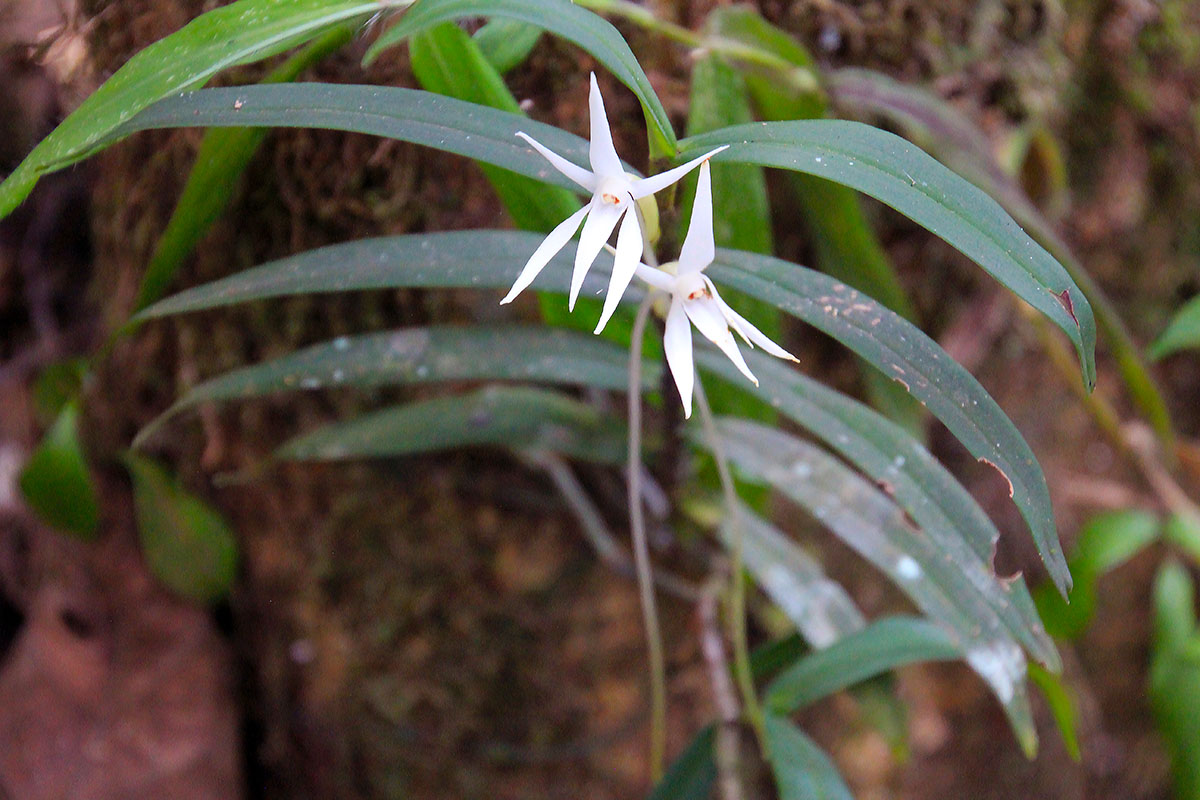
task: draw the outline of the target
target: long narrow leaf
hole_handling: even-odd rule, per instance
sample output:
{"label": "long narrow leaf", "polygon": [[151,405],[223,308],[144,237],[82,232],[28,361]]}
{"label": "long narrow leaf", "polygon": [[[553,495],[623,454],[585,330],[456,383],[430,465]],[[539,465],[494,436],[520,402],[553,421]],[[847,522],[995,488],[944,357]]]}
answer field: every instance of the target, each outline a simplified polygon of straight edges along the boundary
{"label": "long narrow leaf", "polygon": [[603,18],[567,0],[420,0],[397,24],[383,34],[367,53],[366,61],[370,62],[383,50],[411,35],[442,22],[477,16],[511,19],[540,27],[581,47],[607,68],[636,95],[642,106],[649,127],[667,155],[673,155],[676,148],[676,138],[667,114],[635,56],[619,32]]}
{"label": "long narrow leaf", "polygon": [[917,662],[957,660],[963,656],[963,652],[950,634],[944,628],[924,619],[897,616],[876,620],[864,629],[840,639],[829,647],[806,655],[773,679],[766,691],[765,704],[771,711],[781,714],[791,713],[834,693],[898,667]]}
{"label": "long narrow leaf", "polygon": [[796,726],[784,717],[768,714],[765,719],[764,726],[768,756],[773,771],[780,800],[854,800],[852,795],[829,757]]}
{"label": "long narrow leaf", "polygon": [[[194,165],[179,200],[147,266],[135,303],[135,309],[141,309],[162,297],[183,261],[228,205],[245,170],[267,133],[263,128],[235,129],[207,131],[198,149]],[[352,34],[348,28],[336,27],[290,58],[265,79],[264,84],[294,81],[301,72],[348,42]]]}
{"label": "long narrow leaf", "polygon": [[[738,521],[743,538],[745,565],[762,588],[790,619],[809,644],[816,648],[824,648],[861,629],[866,624],[863,615],[843,587],[828,577],[816,561],[784,534],[745,506],[739,506]],[[732,536],[731,523],[727,521],[721,532],[728,545]]]}
{"label": "long narrow leaf", "polygon": [[[497,71],[486,59],[472,38],[454,24],[442,23],[414,36],[410,45],[411,66],[423,88],[436,93],[518,114],[521,109]],[[483,163],[482,169],[518,228],[547,232],[579,208],[579,203],[572,192],[565,189],[545,186],[538,181]]]}
{"label": "long narrow leaf", "polygon": [[865,69],[849,68],[832,71],[825,78],[832,102],[849,111],[879,115],[900,126],[906,136],[924,145],[973,183],[997,199],[1026,231],[1060,261],[1093,307],[1098,328],[1111,352],[1133,399],[1170,451],[1175,435],[1163,394],[1148,368],[1138,346],[1107,295],[1071,251],[1050,222],[1026,196],[1018,184],[999,164],[983,132],[968,119],[934,93]]}
{"label": "long narrow leaf", "polygon": [[[821,274],[766,256],[722,250],[709,272],[717,281],[773,304],[828,333],[898,382],[925,404],[977,458],[995,466],[1011,482],[1014,500],[1026,519],[1056,585],[1065,591],[1071,582],[1055,531],[1048,489],[1032,452],[1009,420],[975,379],[918,329],[866,297]],[[541,240],[538,235],[515,232],[476,231],[394,237],[335,245],[266,264],[231,277],[177,294],[146,309],[138,318],[149,318],[293,294],[401,287],[507,288]],[[568,245],[540,275],[533,288],[543,291],[566,292],[574,250]],[[603,291],[612,260],[602,253],[584,285],[585,297]],[[626,300],[640,299],[641,290],[631,285]]]}
{"label": "long narrow leaf", "polygon": [[1061,328],[1076,346],[1085,385],[1090,389],[1095,383],[1095,324],[1089,303],[1058,261],[1031,239],[993,199],[902,138],[861,123],[837,120],[804,120],[735,126],[682,141],[679,159],[693,157],[724,143],[730,146],[713,160],[757,164],[808,173],[850,186],[887,204],[950,243]]}
{"label": "long narrow leaf", "polygon": [[698,733],[686,749],[674,762],[649,796],[648,800],[711,800],[711,787],[718,776],[713,756],[716,733],[714,726],[708,726]]}
{"label": "long narrow leaf", "polygon": [[978,585],[995,578],[974,564],[956,562],[935,545],[885,494],[836,459],[812,445],[781,432],[746,421],[722,420],[719,425],[721,441],[728,455],[746,477],[764,481],[807,510],[826,527],[889,577],[930,618],[951,633],[969,665],[987,682],[1005,710],[1024,750],[1033,752],[1037,742],[1026,685],[1026,662],[1021,650],[989,604],[980,598]]}
{"label": "long narrow leaf", "polygon": [[1200,349],[1200,295],[1187,303],[1178,310],[1168,326],[1149,349],[1150,356],[1157,360],[1185,349]]}
{"label": "long narrow leaf", "polygon": [[[919,321],[892,262],[866,219],[859,195],[850,188],[812,175],[791,173],[791,182],[801,207],[803,227],[810,236],[814,266],[869,295],[911,321]],[[790,68],[746,62],[740,63],[760,117],[766,120],[811,119],[827,117],[827,101],[813,76],[815,63],[805,48],[793,36],[766,21],[759,13],[743,4],[715,9],[707,21],[714,35],[740,42],[757,51],[771,53]],[[876,370],[861,364],[865,392],[874,406],[921,439],[927,418],[918,402]],[[806,83],[798,76],[809,76]]]}
{"label": "long narrow leaf", "polygon": [[349,20],[366,20],[372,15],[407,5],[411,0],[241,0],[200,16],[175,33],[151,45],[135,55],[42,141],[0,186],[0,218],[8,215],[30,192],[43,173],[62,168],[90,154],[120,125],[144,108],[161,99],[201,85],[223,69],[269,57],[297,45]]}
{"label": "long narrow leaf", "polygon": [[501,74],[508,72],[526,59],[541,38],[544,31],[541,27],[508,19],[494,19],[482,26],[472,37],[489,63]]}
{"label": "long narrow leaf", "polygon": [[551,451],[588,461],[610,464],[624,463],[626,449],[622,424],[592,408],[559,393],[529,388],[489,387],[476,392],[432,399],[381,410],[349,421],[329,425],[288,441],[274,455],[282,460],[325,461],[406,456],[470,446],[492,446],[515,450]]}
{"label": "long narrow leaf", "polygon": [[495,165],[544,182],[579,191],[577,187],[516,135],[521,130],[578,164],[587,164],[588,142],[559,128],[530,120],[525,116],[418,90],[378,86],[298,83],[207,89],[168,98],[144,110],[112,133],[113,140],[141,130],[183,127],[301,127],[349,131],[387,137],[440,149]]}
{"label": "long narrow leaf", "polygon": [[[142,311],[137,318],[151,318],[282,296],[314,293],[389,288],[462,288],[495,289],[508,288],[543,237],[533,233],[506,231],[463,231],[370,239],[334,245],[283,258],[214,282],[173,295]],[[575,247],[569,243],[546,267],[532,285],[535,290],[567,293]],[[585,280],[580,296],[595,296],[606,290],[613,257],[602,252]],[[644,292],[632,283],[625,298],[638,300]]]}
{"label": "long narrow leaf", "polygon": [[777,259],[732,251],[718,251],[717,259],[707,273],[719,284],[727,284],[758,298],[771,300],[784,310],[832,336],[899,383],[928,407],[976,458],[995,467],[1008,480],[1011,495],[1030,528],[1041,556],[1057,586],[1065,594],[1070,588],[1070,576],[1056,532],[1048,487],[1032,451],[1008,418],[978,382],[921,331],[866,296],[825,275]]}
{"label": "long narrow leaf", "polygon": [[1005,624],[1006,629],[1049,669],[1057,671],[1061,665],[1057,651],[1042,624],[1024,578],[997,580],[991,563],[999,533],[988,517],[958,481],[918,442],[898,426],[862,404],[807,377],[775,358],[755,352],[746,354],[748,363],[760,380],[759,386],[748,384],[728,359],[706,347],[696,353],[697,366],[751,392],[791,419],[874,480],[927,533],[936,548],[959,563],[969,566],[975,590]]}
{"label": "long narrow leaf", "polygon": [[[489,326],[413,328],[351,337],[340,337],[267,362],[228,372],[193,388],[140,432],[133,445],[143,442],[175,414],[202,403],[261,396],[277,392],[335,387],[363,388],[467,380],[504,380],[583,385],[599,389],[624,390],[627,384],[628,352],[616,344],[584,333],[541,326]],[[647,362],[642,369],[646,387],[657,386],[659,366]]]}

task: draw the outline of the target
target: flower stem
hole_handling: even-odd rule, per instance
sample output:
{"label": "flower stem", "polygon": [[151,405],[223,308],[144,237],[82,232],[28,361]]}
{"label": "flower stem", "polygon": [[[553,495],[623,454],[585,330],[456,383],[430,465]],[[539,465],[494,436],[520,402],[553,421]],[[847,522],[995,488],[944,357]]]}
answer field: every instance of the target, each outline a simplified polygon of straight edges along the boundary
{"label": "flower stem", "polygon": [[694,390],[694,396],[716,465],[724,497],[732,546],[732,563],[728,613],[731,643],[734,653],[734,669],[746,715],[761,741],[765,742],[762,711],[758,701],[751,667],[746,618],[746,590],[744,570],[744,538],[735,488],[710,406],[701,382],[697,379]]}
{"label": "flower stem", "polygon": [[628,377],[628,498],[631,533],[651,672],[651,732],[650,767],[652,782],[657,783],[663,774],[666,745],[666,675],[664,649],[656,606],[649,550],[642,503],[641,482],[641,391],[642,343],[652,304],[649,292],[639,305],[633,326]]}
{"label": "flower stem", "polygon": [[652,11],[627,0],[576,0],[577,4],[598,12],[621,17],[645,29],[688,47],[720,53],[729,57],[775,69],[793,82],[796,88],[806,91],[819,91],[819,84],[813,70],[797,65],[769,51],[720,36],[700,34],[682,26],[656,17]]}

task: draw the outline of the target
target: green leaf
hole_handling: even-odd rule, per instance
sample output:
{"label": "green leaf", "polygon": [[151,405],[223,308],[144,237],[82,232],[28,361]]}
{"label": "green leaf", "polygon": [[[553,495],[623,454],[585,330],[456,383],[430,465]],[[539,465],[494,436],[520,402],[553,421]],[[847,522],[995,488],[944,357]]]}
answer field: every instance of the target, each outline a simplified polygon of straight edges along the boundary
{"label": "green leaf", "polygon": [[[1044,629],[1023,578],[996,580],[992,560],[1000,533],[971,496],[927,450],[898,426],[865,406],[801,374],[778,359],[756,352],[749,352],[746,360],[761,383],[745,387],[866,474],[921,527],[935,550],[971,570],[973,590],[1001,621],[1009,634],[1019,641],[1036,659],[1056,671],[1062,667],[1058,653]],[[746,383],[729,360],[710,348],[697,349],[695,357],[698,368],[732,382]],[[747,538],[747,564],[751,564],[751,539]]]}
{"label": "green leaf", "polygon": [[966,661],[987,682],[1003,706],[1024,749],[1031,753],[1037,746],[1025,682],[1026,668],[1025,657],[994,609],[995,602],[987,598],[1000,592],[994,575],[974,561],[957,561],[937,546],[885,494],[835,458],[807,442],[748,421],[722,419],[718,425],[720,440],[729,458],[747,479],[765,482],[808,511],[841,540],[887,575],[925,614],[952,634]]}
{"label": "green leaf", "polygon": [[[709,274],[722,283],[769,302],[825,331],[898,381],[932,410],[976,457],[996,466],[1012,483],[1016,503],[1027,520],[1056,584],[1069,585],[1069,576],[1058,542],[1045,480],[1028,445],[980,385],[919,330],[866,297],[821,274],[776,259],[733,251],[721,251]],[[141,319],[293,294],[401,287],[507,289],[542,238],[538,235],[514,232],[474,231],[394,237],[335,245],[273,262],[207,285],[182,292],[143,311]],[[540,275],[533,289],[565,294],[575,248],[569,244]],[[585,281],[584,295],[603,292],[612,260],[602,253]],[[632,284],[624,299],[635,302],[643,295],[639,287]]]}
{"label": "green leaf", "polygon": [[116,128],[144,108],[165,97],[200,86],[223,69],[267,58],[304,42],[332,27],[353,20],[364,20],[377,13],[408,4],[406,0],[243,0],[201,15],[175,33],[145,48],[124,65],[41,142],[0,186],[0,218],[8,215],[30,192],[43,173],[68,166],[98,149]]}
{"label": "green leaf", "polygon": [[34,384],[32,392],[33,404],[39,423],[47,426],[53,423],[65,407],[79,397],[89,365],[87,358],[75,357],[54,362],[46,366],[39,374]]}
{"label": "green leaf", "polygon": [[1070,565],[1075,584],[1066,601],[1048,586],[1037,587],[1034,596],[1039,613],[1051,634],[1059,638],[1074,639],[1082,635],[1094,616],[1097,597],[1097,580],[1128,560],[1157,540],[1161,530],[1160,519],[1151,512],[1139,510],[1119,510],[1095,516],[1081,528]]}
{"label": "green leaf", "polygon": [[[211,283],[181,292],[144,310],[136,318],[145,319],[289,295],[389,288],[452,288],[507,289],[544,237],[538,234],[509,231],[460,231],[368,239],[334,245],[274,261]],[[543,270],[532,285],[533,290],[567,294],[574,255],[574,244],[568,244]],[[580,296],[601,294],[606,288],[612,265],[612,255],[602,252],[586,277]],[[625,296],[627,301],[638,301],[644,294],[640,286],[631,284]]]}
{"label": "green leaf", "polygon": [[1151,705],[1159,731],[1165,741],[1172,764],[1174,791],[1173,796],[1182,800],[1200,797],[1200,726],[1195,723],[1200,717],[1200,637],[1193,637],[1182,649],[1154,661],[1151,672],[1150,691]]}
{"label": "green leaf", "polygon": [[87,539],[94,538],[99,522],[99,511],[97,495],[78,433],[79,412],[75,403],[71,402],[63,407],[56,420],[28,461],[19,476],[18,484],[26,502],[39,517],[51,526]]}
{"label": "green leaf", "polygon": [[1012,496],[1030,528],[1043,560],[1055,582],[1065,594],[1071,583],[1054,524],[1053,512],[1045,479],[1030,448],[1007,417],[974,378],[921,331],[866,296],[825,275],[777,259],[733,251],[719,250],[716,260],[706,273],[720,285],[729,285],[759,299],[768,300],[838,340],[897,382],[929,408],[976,458],[995,467],[1008,481]]}
{"label": "green leaf", "polygon": [[1152,359],[1157,360],[1185,349],[1193,349],[1200,348],[1200,295],[1181,307],[1165,330],[1147,351]]}
{"label": "green leaf", "polygon": [[501,75],[516,67],[527,58],[540,39],[544,31],[541,27],[509,19],[499,18],[489,21],[474,33],[472,37],[486,59]]}
{"label": "green leaf", "polygon": [[1103,336],[1134,401],[1162,439],[1166,450],[1173,450],[1174,432],[1163,394],[1148,369],[1138,346],[1109,298],[1074,255],[1049,222],[997,160],[986,136],[973,122],[935,94],[869,70],[850,68],[828,72],[826,83],[832,100],[843,109],[882,116],[900,126],[907,136],[946,160],[947,164],[1000,202],[1023,228],[1061,262],[1093,308],[1098,329]]}
{"label": "green leaf", "polygon": [[759,164],[813,174],[855,188],[891,206],[956,247],[1020,297],[1046,315],[1067,334],[1077,349],[1086,387],[1095,385],[1095,325],[1089,303],[1058,261],[1026,235],[994,200],[917,148],[897,136],[861,123],[836,120],[804,120],[735,126],[682,141],[679,159],[693,157],[724,143],[730,146],[713,160]]}
{"label": "green leaf", "polygon": [[1195,723],[1200,716],[1200,632],[1196,631],[1195,587],[1186,569],[1176,562],[1168,561],[1160,570],[1155,582],[1155,637],[1149,684],[1150,700],[1156,723],[1171,756],[1176,798],[1200,797],[1200,727]]}
{"label": "green leaf", "polygon": [[277,458],[288,460],[321,461],[405,456],[470,446],[494,446],[520,451],[545,451],[561,453],[586,461],[609,464],[623,464],[626,454],[625,432],[621,422],[563,394],[532,388],[494,386],[474,392],[427,400],[381,410],[349,421],[333,424],[290,440],[275,453]]}
{"label": "green leaf", "polygon": [[666,155],[673,155],[676,148],[676,138],[667,114],[635,56],[617,29],[601,17],[567,0],[421,0],[389,30],[383,33],[367,53],[364,61],[369,64],[383,50],[414,34],[443,22],[478,16],[500,17],[538,26],[577,45],[593,56],[636,95],[641,104],[652,135],[665,149]]}
{"label": "green leaf", "polygon": [[785,718],[768,713],[764,722],[766,738],[765,748],[774,774],[780,800],[854,800],[852,795],[827,755],[795,725]]}
{"label": "green leaf", "polygon": [[1068,754],[1077,764],[1082,760],[1078,734],[1079,724],[1079,715],[1078,704],[1074,695],[1068,688],[1061,677],[1051,673],[1037,664],[1029,664],[1029,678],[1041,691],[1062,738]]}
{"label": "green leaf", "polygon": [[896,616],[873,621],[870,625],[800,659],[776,677],[766,688],[764,704],[770,713],[789,714],[837,692],[901,666],[924,661],[945,661],[961,659],[964,654],[955,638],[942,627],[924,619]]}
{"label": "green leaf", "polygon": [[[452,23],[442,23],[414,36],[410,44],[410,59],[413,70],[424,89],[444,95],[517,114],[521,113],[517,102],[494,67],[489,63],[471,37]],[[580,204],[573,193],[563,188],[547,187],[541,182],[484,163],[482,169],[516,225],[522,229],[547,232],[579,208]]]}
{"label": "green leaf", "polygon": [[[801,221],[810,236],[818,268],[876,299],[909,320],[916,321],[916,314],[895,270],[864,215],[859,198],[850,188],[813,176],[793,172],[790,179],[802,208]],[[827,110],[825,99],[816,84],[813,58],[795,38],[764,20],[757,12],[743,5],[715,9],[708,21],[713,34],[774,55],[784,67],[745,62],[741,64],[745,79],[761,116],[768,120],[824,118]],[[864,389],[873,405],[919,438],[923,435],[926,417],[918,403],[895,384],[863,364]]]}
{"label": "green leaf", "polygon": [[1160,566],[1153,586],[1154,612],[1154,633],[1153,642],[1156,659],[1167,653],[1181,651],[1197,633],[1195,585],[1186,568],[1176,560],[1170,558]]}
{"label": "green leaf", "polygon": [[711,724],[700,731],[685,750],[672,764],[649,796],[648,800],[711,800],[711,787],[717,776],[713,753],[716,730]]}
{"label": "green leaf", "polygon": [[[844,186],[810,175],[796,174],[791,177],[803,210],[802,223],[812,234],[819,268],[873,297],[911,321],[916,321],[915,313],[894,269],[866,220],[856,195]],[[785,70],[747,63],[743,65],[747,83],[763,118],[772,121],[825,118],[828,110],[826,100],[816,87],[811,56],[800,43],[786,32],[772,25],[751,8],[735,6],[718,9],[710,16],[709,24],[714,33],[772,54],[791,67],[791,72],[809,76],[807,81],[787,82]]]}
{"label": "green leaf", "polygon": [[164,585],[178,595],[200,603],[213,603],[225,597],[236,577],[238,562],[238,549],[235,535],[218,512],[198,498],[182,489],[162,467],[150,460],[127,453],[123,460],[133,482],[135,510],[142,549],[151,572]]}
{"label": "green leaf", "polygon": [[[767,594],[792,622],[808,643],[817,648],[828,647],[838,640],[863,628],[866,624],[862,614],[842,586],[829,578],[816,561],[784,534],[743,505],[738,508],[738,523],[743,539],[745,566]],[[727,547],[733,534],[731,521],[727,520],[720,530]]]}
{"label": "green leaf", "polygon": [[[764,169],[752,165],[738,164],[713,164],[711,169],[714,209],[714,237],[718,246],[764,253],[772,252],[772,237],[769,205]],[[693,136],[728,126],[752,121],[753,117],[745,84],[738,72],[728,65],[721,56],[710,53],[695,60],[692,67],[691,86],[687,135]],[[683,217],[690,217],[691,201],[689,197]]]}
{"label": "green leaf", "polygon": [[[201,142],[191,173],[143,277],[135,304],[135,310],[139,310],[162,297],[184,260],[228,205],[244,172],[266,135],[265,129],[244,128],[208,131]],[[264,79],[264,83],[292,82],[305,69],[338,49],[352,38],[352,30],[340,27],[330,31],[289,59]]]}
{"label": "green leaf", "polygon": [[741,60],[737,63],[758,106],[764,114],[780,113],[789,118],[804,119],[825,117],[826,103],[817,79],[815,62],[805,47],[787,32],[769,23],[755,10],[747,5],[740,4],[715,8],[706,21],[711,35],[743,44],[753,51],[772,55],[778,60],[774,63],[765,63],[761,60]]}
{"label": "green leaf", "polygon": [[1179,512],[1171,516],[1164,526],[1163,533],[1164,539],[1192,558],[1196,563],[1200,564],[1200,519],[1188,512]]}
{"label": "green leaf", "polygon": [[524,131],[576,164],[588,164],[588,142],[578,136],[517,114],[418,90],[372,86],[313,83],[299,83],[204,89],[159,101],[128,121],[112,133],[111,141],[142,130],[184,127],[302,127],[339,130],[393,138],[459,154],[561,187],[578,190],[578,186],[565,177],[515,134]]}
{"label": "green leaf", "polygon": [[[582,385],[594,388],[625,391],[628,378],[628,351],[617,345],[589,334],[544,326],[484,325],[413,328],[334,339],[270,361],[229,372],[194,387],[140,432],[133,445],[138,446],[177,413],[202,403],[254,397],[285,391],[345,387],[364,388],[468,380],[510,380]],[[647,388],[658,387],[660,365],[648,362],[643,365],[643,379]]]}
{"label": "green leaf", "polygon": [[1136,509],[1129,509],[1103,513],[1090,519],[1080,530],[1074,552],[1070,562],[1073,574],[1099,577],[1124,564],[1158,539],[1162,528],[1158,515],[1152,512]]}

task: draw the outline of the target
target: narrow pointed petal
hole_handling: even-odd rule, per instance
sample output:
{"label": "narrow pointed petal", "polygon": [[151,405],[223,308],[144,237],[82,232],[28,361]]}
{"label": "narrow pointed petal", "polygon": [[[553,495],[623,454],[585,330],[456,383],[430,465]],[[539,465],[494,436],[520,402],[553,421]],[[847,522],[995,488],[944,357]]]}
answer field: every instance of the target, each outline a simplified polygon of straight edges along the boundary
{"label": "narrow pointed petal", "polygon": [[692,352],[692,340],[690,324],[682,302],[677,299],[671,303],[666,319],[664,333],[664,350],[667,362],[677,387],[684,409],[686,418],[690,418],[694,380],[694,366]]}
{"label": "narrow pointed petal", "polygon": [[687,315],[699,332],[715,344],[751,382],[758,386],[758,381],[745,362],[743,358],[719,306],[710,298],[693,300],[683,300],[682,304]]}
{"label": "narrow pointed petal", "polygon": [[675,285],[675,277],[660,269],[649,266],[643,263],[638,263],[635,268],[638,277],[654,288],[670,293],[673,289]]}
{"label": "narrow pointed petal", "polygon": [[591,172],[569,161],[522,132],[516,132],[517,136],[522,138],[533,147],[554,166],[557,170],[589,192],[594,192],[597,182]]}
{"label": "narrow pointed petal", "polygon": [[728,145],[724,145],[711,151],[680,166],[659,174],[649,177],[635,180],[633,184],[633,196],[637,199],[649,196],[674,183],[700,164],[723,150],[727,149]]}
{"label": "narrow pointed petal", "polygon": [[642,238],[636,214],[631,212],[624,215],[618,234],[613,269],[603,311],[594,333],[599,335],[616,309],[638,266],[642,252]]}
{"label": "narrow pointed petal", "polygon": [[593,173],[599,178],[624,175],[624,169],[614,147],[603,101],[594,73],[592,72],[590,82],[589,104],[590,112],[590,162]]}
{"label": "narrow pointed petal", "polygon": [[715,259],[715,243],[713,223],[713,208],[710,162],[706,161],[701,165],[689,228],[680,252],[679,265],[679,273],[683,274],[700,271]]}
{"label": "narrow pointed petal", "polygon": [[714,286],[712,295],[718,303],[723,314],[733,328],[750,344],[759,346],[766,352],[776,357],[798,362],[797,358],[777,344],[764,334],[755,326],[725,303],[717,294]]}
{"label": "narrow pointed petal", "polygon": [[588,270],[607,241],[623,212],[622,208],[593,200],[588,207],[589,213],[582,230],[574,264],[569,300],[569,310],[573,309],[583,282]]}
{"label": "narrow pointed petal", "polygon": [[589,207],[584,206],[553,229],[533,253],[507,295],[501,300],[501,304],[508,304],[522,291],[529,286],[546,265],[565,245],[573,237]]}

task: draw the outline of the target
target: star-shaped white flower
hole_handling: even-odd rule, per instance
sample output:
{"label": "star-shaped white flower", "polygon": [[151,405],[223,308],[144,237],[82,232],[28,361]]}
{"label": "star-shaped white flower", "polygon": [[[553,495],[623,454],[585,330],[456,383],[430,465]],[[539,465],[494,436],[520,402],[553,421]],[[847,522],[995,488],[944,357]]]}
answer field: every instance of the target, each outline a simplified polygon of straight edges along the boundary
{"label": "star-shaped white flower", "polygon": [[756,385],[758,381],[743,359],[732,332],[736,332],[749,346],[758,345],[771,355],[796,361],[795,357],[775,343],[723,301],[712,282],[702,271],[715,259],[711,178],[710,166],[706,161],[701,167],[690,226],[681,250],[679,261],[657,269],[638,262],[636,274],[655,288],[670,294],[671,298],[664,331],[664,349],[667,361],[682,400],[686,417],[690,417],[694,379],[691,325],[721,349],[744,375]]}
{"label": "star-shaped white flower", "polygon": [[517,133],[564,175],[593,194],[591,201],[556,227],[533,253],[502,303],[509,303],[532,282],[553,256],[559,252],[573,236],[586,215],[576,254],[570,289],[569,306],[572,311],[587,272],[619,221],[614,266],[604,310],[596,332],[602,329],[613,312],[636,270],[642,256],[643,238],[637,210],[630,211],[636,200],[647,197],[676,182],[703,161],[725,148],[720,148],[678,167],[648,178],[639,178],[626,173],[614,147],[602,98],[593,72],[589,97],[591,133],[589,157],[591,170],[587,170],[563,158],[522,132]]}

